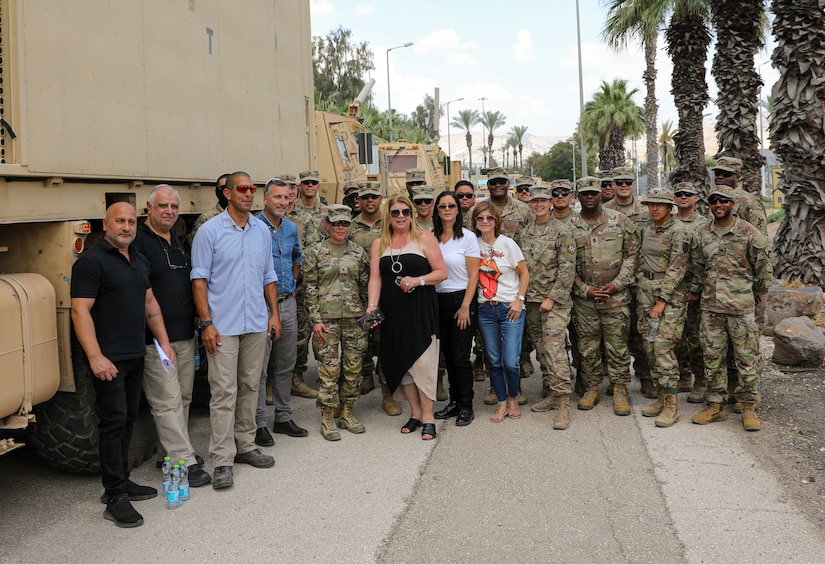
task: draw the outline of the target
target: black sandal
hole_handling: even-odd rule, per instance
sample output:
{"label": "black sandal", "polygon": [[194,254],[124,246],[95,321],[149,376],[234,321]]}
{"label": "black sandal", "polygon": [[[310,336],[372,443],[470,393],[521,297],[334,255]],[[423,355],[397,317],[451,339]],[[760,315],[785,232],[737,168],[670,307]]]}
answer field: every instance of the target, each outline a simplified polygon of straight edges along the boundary
{"label": "black sandal", "polygon": [[[422,432],[422,440],[432,440],[436,438],[436,427],[434,423],[428,423],[423,425]],[[429,435],[429,438],[428,438],[424,435]]]}
{"label": "black sandal", "polygon": [[401,428],[401,434],[409,434],[415,431],[421,425],[421,421],[417,419],[410,418],[406,424]]}

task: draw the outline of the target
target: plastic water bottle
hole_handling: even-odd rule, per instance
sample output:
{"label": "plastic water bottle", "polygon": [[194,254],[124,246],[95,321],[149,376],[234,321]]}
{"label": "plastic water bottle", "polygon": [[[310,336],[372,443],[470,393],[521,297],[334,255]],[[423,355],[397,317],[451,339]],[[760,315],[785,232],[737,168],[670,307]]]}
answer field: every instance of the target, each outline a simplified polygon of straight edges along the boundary
{"label": "plastic water bottle", "polygon": [[169,489],[166,495],[166,501],[167,509],[176,509],[180,503],[179,493],[180,477],[180,468],[176,463],[173,467],[170,477],[170,484]]}
{"label": "plastic water bottle", "polygon": [[649,325],[648,330],[645,336],[645,340],[652,343],[655,342],[658,334],[660,322],[660,318],[650,318],[649,321]]}
{"label": "plastic water bottle", "polygon": [[199,333],[195,330],[194,337],[194,348],[195,346],[194,355],[194,371],[197,372],[200,366],[199,345]]}
{"label": "plastic water bottle", "polygon": [[190,486],[188,476],[188,469],[186,465],[184,459],[179,461],[180,474],[179,497],[181,503],[187,502],[190,498]]}
{"label": "plastic water bottle", "polygon": [[173,465],[169,456],[164,457],[161,469],[162,469],[162,476],[163,492],[165,496],[168,493],[170,484],[170,479]]}

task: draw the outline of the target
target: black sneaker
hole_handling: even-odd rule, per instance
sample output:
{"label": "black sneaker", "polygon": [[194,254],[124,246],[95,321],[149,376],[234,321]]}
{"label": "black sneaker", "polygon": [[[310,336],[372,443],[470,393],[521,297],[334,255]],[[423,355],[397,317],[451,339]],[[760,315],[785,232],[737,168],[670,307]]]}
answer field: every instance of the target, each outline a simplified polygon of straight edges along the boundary
{"label": "black sneaker", "polygon": [[267,468],[271,467],[276,463],[272,456],[263,454],[260,449],[255,449],[245,453],[236,454],[234,461],[237,463],[248,464],[257,468]]}
{"label": "black sneaker", "polygon": [[274,439],[266,427],[257,428],[254,441],[257,446],[267,447],[274,446],[275,442]]}
{"label": "black sneaker", "polygon": [[304,437],[308,436],[308,431],[300,427],[291,420],[283,422],[275,422],[273,425],[273,432],[281,434],[285,434],[292,437]]}
{"label": "black sneaker", "polygon": [[111,521],[117,526],[123,528],[130,528],[139,526],[143,524],[143,518],[132,506],[126,495],[121,495],[116,498],[108,502],[103,514],[104,519]]}
{"label": "black sneaker", "polygon": [[233,470],[232,466],[219,466],[214,469],[212,483],[214,489],[223,489],[232,487],[234,483],[233,476]]}
{"label": "black sneaker", "polygon": [[[157,490],[152,487],[139,485],[129,480],[127,484],[127,490],[126,494],[129,502],[140,501],[151,499],[157,496]],[[114,497],[111,498],[104,493],[100,499],[101,503],[105,504],[109,503],[115,499]]]}
{"label": "black sneaker", "polygon": [[211,482],[211,476],[204,470],[200,464],[194,464],[188,468],[188,476],[190,487],[199,487],[207,484]]}

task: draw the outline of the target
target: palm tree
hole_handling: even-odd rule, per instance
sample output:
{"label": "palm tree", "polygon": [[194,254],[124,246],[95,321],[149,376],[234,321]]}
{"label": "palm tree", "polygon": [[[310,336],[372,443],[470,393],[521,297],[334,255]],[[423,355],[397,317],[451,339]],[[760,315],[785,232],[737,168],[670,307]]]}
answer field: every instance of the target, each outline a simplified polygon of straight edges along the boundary
{"label": "palm tree", "polygon": [[785,166],[781,190],[785,193],[785,217],[774,239],[776,255],[775,277],[789,281],[800,280],[805,284],[825,287],[825,173],[821,163],[823,145],[823,103],[819,96],[821,91],[821,62],[825,56],[825,15],[817,2],[794,0],[773,0],[772,9],[774,14],[773,29],[776,47],[772,55],[772,66],[780,71],[779,81],[773,88],[774,113],[770,123],[771,146]]}
{"label": "palm tree", "polygon": [[761,168],[765,161],[759,150],[759,140],[757,125],[759,106],[759,92],[762,82],[754,64],[754,58],[764,44],[765,15],[764,0],[710,0],[711,19],[716,31],[716,45],[711,72],[718,87],[718,95],[716,102],[719,112],[715,127],[720,151],[717,156],[728,155],[743,159],[742,184],[745,189],[758,195],[761,191]]}
{"label": "palm tree", "polygon": [[523,164],[523,143],[524,137],[528,128],[527,126],[513,126],[511,132],[512,137],[516,140],[516,146],[518,150],[519,158],[519,166],[523,172],[524,167]]}
{"label": "palm tree", "polygon": [[664,175],[667,175],[671,171],[671,166],[674,162],[674,146],[673,137],[674,133],[672,121],[668,120],[662,123],[662,132],[658,139],[659,149],[659,154],[662,162]]}
{"label": "palm tree", "polygon": [[453,118],[451,125],[465,131],[465,139],[468,150],[470,176],[472,176],[472,136],[471,132],[472,128],[479,123],[480,113],[476,110],[461,110],[456,117]]}
{"label": "palm tree", "polygon": [[502,152],[502,163],[505,168],[507,167],[508,146],[508,142],[506,142],[502,144],[500,148]]}
{"label": "palm tree", "polygon": [[648,181],[648,190],[658,186],[658,167],[654,155],[658,154],[657,141],[658,106],[655,93],[655,88],[657,71],[655,65],[659,27],[663,24],[665,17],[665,5],[655,0],[606,0],[608,14],[602,36],[606,43],[617,51],[626,49],[630,40],[640,40],[643,46],[645,59],[645,69],[642,74],[646,91],[644,106],[646,129],[646,174]]}
{"label": "palm tree", "polygon": [[483,167],[487,168],[487,160],[489,149],[486,144],[482,144],[482,145],[480,149],[482,153],[483,161]]}
{"label": "palm tree", "polygon": [[599,169],[610,170],[625,162],[625,137],[641,134],[644,130],[644,117],[643,110],[633,102],[632,97],[638,90],[627,91],[627,80],[615,79],[611,84],[603,81],[599,91],[595,93],[592,100],[587,102],[585,106],[580,129],[585,137],[596,143],[599,149]]}
{"label": "palm tree", "polygon": [[491,111],[487,110],[481,114],[480,121],[488,131],[487,144],[489,148],[489,152],[492,156],[492,147],[494,140],[494,131],[504,126],[506,121],[506,116],[498,111]]}

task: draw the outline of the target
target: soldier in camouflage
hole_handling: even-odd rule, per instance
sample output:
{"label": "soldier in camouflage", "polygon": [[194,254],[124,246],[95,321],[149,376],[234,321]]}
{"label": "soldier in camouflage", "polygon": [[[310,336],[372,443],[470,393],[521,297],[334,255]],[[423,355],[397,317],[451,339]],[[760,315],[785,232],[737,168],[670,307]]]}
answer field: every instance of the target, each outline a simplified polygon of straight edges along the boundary
{"label": "soldier in camouflage", "polygon": [[416,210],[416,218],[420,227],[427,232],[432,232],[433,227],[434,195],[434,187],[426,185],[421,185],[413,188],[412,191],[413,195],[412,200]]}
{"label": "soldier in camouflage", "polygon": [[358,318],[364,315],[366,309],[369,274],[369,259],[363,248],[346,237],[351,224],[351,208],[336,204],[329,206],[326,222],[331,237],[305,251],[304,278],[307,290],[306,301],[312,327],[313,350],[318,361],[320,385],[319,399],[322,406],[322,418],[321,431],[324,438],[331,441],[341,439],[334,420],[334,409],[340,405],[340,426],[354,433],[363,433],[365,429],[352,412],[353,405],[360,396],[359,382],[363,355],[367,345],[367,333],[358,325]]}
{"label": "soldier in camouflage", "polygon": [[608,170],[606,171],[596,170],[596,177],[601,181],[602,197],[602,205],[614,199],[615,194],[612,175],[612,171]]}
{"label": "soldier in camouflage", "polygon": [[224,173],[216,179],[215,193],[217,200],[216,206],[202,213],[196,220],[190,232],[187,237],[187,241],[191,247],[193,241],[196,233],[201,226],[207,221],[224,211],[227,205],[227,200],[223,193],[227,180],[230,175],[229,173]]}
{"label": "soldier in camouflage", "polygon": [[599,401],[598,385],[602,377],[602,361],[601,344],[603,339],[609,379],[614,393],[614,414],[627,416],[631,413],[626,387],[630,379],[630,356],[628,352],[627,337],[630,327],[630,286],[635,280],[639,242],[634,222],[621,213],[602,207],[600,201],[600,181],[594,177],[584,177],[577,182],[578,198],[582,207],[581,213],[573,218],[572,225],[577,248],[576,273],[573,289],[573,319],[580,351],[580,369],[587,389],[578,403],[578,409],[591,410]]}
{"label": "soldier in camouflage", "polygon": [[767,238],[749,223],[733,214],[733,195],[729,187],[718,185],[711,190],[708,199],[714,219],[696,232],[691,253],[692,278],[690,292],[695,297],[701,296],[701,314],[700,337],[702,342],[708,386],[708,406],[692,418],[693,423],[704,424],[726,419],[725,403],[728,390],[726,359],[730,346],[738,371],[738,384],[735,395],[741,406],[742,420],[745,430],[754,431],[761,429],[761,424],[754,410],[758,392],[759,380],[757,361],[759,354],[758,328],[754,314],[756,300],[767,292],[773,273]]}
{"label": "soldier in camouflage", "polygon": [[531,187],[535,185],[531,177],[521,176],[515,180],[515,190],[517,199],[522,202],[529,205],[531,191]]}
{"label": "soldier in camouflage", "polygon": [[[686,313],[684,280],[690,253],[691,236],[684,224],[670,214],[675,201],[673,193],[668,189],[656,188],[643,198],[642,204],[647,206],[650,218],[642,229],[637,274],[638,332],[645,337],[645,346],[647,357],[651,362],[651,372],[657,384],[658,399],[640,411],[644,417],[656,417],[655,423],[656,427],[670,427],[679,420],[677,398],[679,371],[675,350],[682,337]],[[658,330],[651,330],[652,323],[658,324]]]}
{"label": "soldier in camouflage", "polygon": [[405,172],[405,185],[409,198],[412,199],[414,187],[426,185],[426,173],[423,169],[417,168],[409,169]]}
{"label": "soldier in camouflage", "polygon": [[522,248],[528,270],[531,274],[526,297],[528,334],[535,346],[543,377],[543,387],[549,391],[545,399],[531,406],[531,411],[540,412],[558,409],[552,428],[563,430],[569,427],[570,366],[565,345],[565,338],[572,306],[571,290],[575,276],[576,258],[576,248],[571,227],[553,218],[551,211],[551,199],[561,188],[540,185],[531,187],[530,205],[536,216],[522,232]]}

